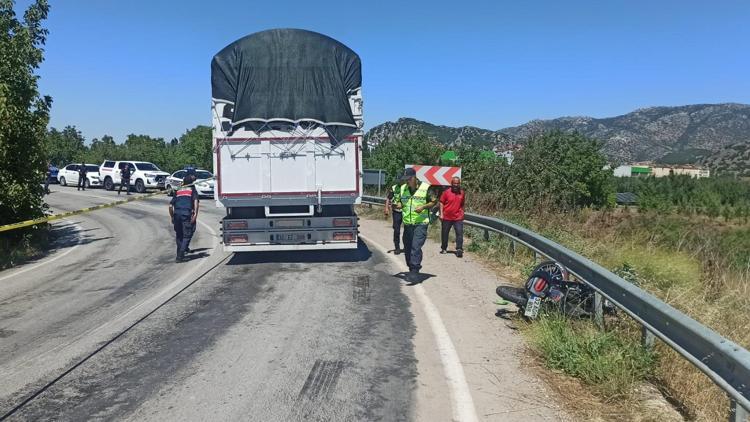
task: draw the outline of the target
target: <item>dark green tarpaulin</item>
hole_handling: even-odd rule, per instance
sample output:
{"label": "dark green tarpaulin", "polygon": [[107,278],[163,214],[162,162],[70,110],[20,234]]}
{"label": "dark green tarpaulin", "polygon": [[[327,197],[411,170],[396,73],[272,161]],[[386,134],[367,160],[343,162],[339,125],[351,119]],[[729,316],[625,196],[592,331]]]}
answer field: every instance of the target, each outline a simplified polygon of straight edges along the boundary
{"label": "dark green tarpaulin", "polygon": [[356,131],[356,126],[348,100],[349,94],[361,87],[361,64],[359,56],[343,44],[327,36],[310,31],[294,29],[274,29],[256,33],[237,40],[215,55],[211,64],[213,100],[232,104],[225,109],[224,117],[230,118],[233,128],[242,125],[257,131],[270,121],[313,122],[325,125],[331,135],[340,139]]}

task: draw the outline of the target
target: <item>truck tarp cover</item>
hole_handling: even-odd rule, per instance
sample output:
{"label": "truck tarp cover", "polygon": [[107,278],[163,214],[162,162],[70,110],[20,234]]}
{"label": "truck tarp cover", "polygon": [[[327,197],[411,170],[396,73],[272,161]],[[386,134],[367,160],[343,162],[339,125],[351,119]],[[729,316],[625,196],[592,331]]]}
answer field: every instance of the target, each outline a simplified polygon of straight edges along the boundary
{"label": "truck tarp cover", "polygon": [[281,120],[294,122],[311,121],[323,124],[334,138],[340,139],[353,133],[356,127],[347,96],[353,91],[361,87],[361,64],[359,56],[343,44],[327,36],[309,31],[293,29],[275,29],[255,33],[240,39],[229,45],[214,56],[211,66],[212,78],[212,96],[215,101],[222,101],[234,105],[226,108],[223,117],[231,119],[233,129],[242,124],[252,130],[260,130],[268,121]]}

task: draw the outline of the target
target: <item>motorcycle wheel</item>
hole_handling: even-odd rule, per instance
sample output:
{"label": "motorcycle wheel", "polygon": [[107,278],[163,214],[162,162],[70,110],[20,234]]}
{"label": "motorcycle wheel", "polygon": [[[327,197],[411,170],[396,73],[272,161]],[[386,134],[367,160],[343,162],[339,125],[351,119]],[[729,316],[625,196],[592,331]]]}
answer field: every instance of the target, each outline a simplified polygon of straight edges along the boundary
{"label": "motorcycle wheel", "polygon": [[557,262],[553,261],[544,261],[537,266],[532,273],[538,271],[543,271],[549,274],[553,279],[565,281],[569,280],[569,275],[567,269],[561,264]]}
{"label": "motorcycle wheel", "polygon": [[562,313],[567,317],[576,318],[590,317],[593,313],[594,299],[594,293],[588,289],[581,289],[571,287],[566,290],[562,301],[561,308]]}
{"label": "motorcycle wheel", "polygon": [[524,307],[527,303],[527,299],[525,289],[517,287],[501,285],[496,288],[497,295],[506,300],[510,301],[514,303],[520,307]]}

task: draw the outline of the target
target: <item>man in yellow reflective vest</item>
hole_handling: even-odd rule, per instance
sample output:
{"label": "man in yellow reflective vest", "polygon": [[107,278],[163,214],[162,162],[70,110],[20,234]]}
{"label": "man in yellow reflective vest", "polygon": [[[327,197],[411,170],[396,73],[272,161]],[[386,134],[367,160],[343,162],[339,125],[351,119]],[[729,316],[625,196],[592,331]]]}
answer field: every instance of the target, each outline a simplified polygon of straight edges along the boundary
{"label": "man in yellow reflective vest", "polygon": [[437,200],[428,183],[421,182],[417,179],[415,170],[407,167],[401,180],[405,182],[401,187],[398,197],[398,203],[395,203],[397,209],[401,209],[404,227],[403,242],[406,262],[409,268],[406,279],[410,284],[419,282],[418,274],[422,266],[422,248],[426,240],[430,218],[430,210],[436,205]]}
{"label": "man in yellow reflective vest", "polygon": [[393,241],[394,243],[394,254],[398,255],[404,251],[400,248],[401,240],[402,211],[395,206],[395,204],[400,203],[400,195],[401,185],[400,182],[393,185],[391,189],[387,192],[385,211],[386,217],[391,211],[392,215]]}

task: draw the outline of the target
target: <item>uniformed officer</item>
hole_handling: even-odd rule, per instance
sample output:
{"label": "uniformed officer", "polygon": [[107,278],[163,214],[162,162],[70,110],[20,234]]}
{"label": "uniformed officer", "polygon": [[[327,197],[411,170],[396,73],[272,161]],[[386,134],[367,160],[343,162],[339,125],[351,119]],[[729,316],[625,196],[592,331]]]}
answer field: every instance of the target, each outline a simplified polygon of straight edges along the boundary
{"label": "uniformed officer", "polygon": [[400,203],[400,196],[401,184],[397,183],[390,188],[387,194],[385,210],[386,217],[390,211],[391,212],[392,218],[393,239],[394,247],[394,254],[398,255],[404,251],[400,248],[401,238],[401,228],[403,219],[402,210],[397,208],[395,205]]}
{"label": "uniformed officer", "polygon": [[[197,199],[196,206],[196,217],[200,206],[200,198],[197,191],[195,187],[195,183],[197,178],[193,170],[193,173],[188,172],[188,174],[185,179],[189,179],[188,183],[194,194]],[[191,236],[188,240],[185,250],[185,253],[190,253],[191,251],[189,247],[189,244],[192,238],[195,234],[197,227],[197,217],[196,220],[192,222]]]}
{"label": "uniformed officer", "polygon": [[87,178],[87,169],[85,163],[81,163],[79,167],[78,181],[78,185],[77,187],[79,191],[82,189],[85,191],[85,182]]}
{"label": "uniformed officer", "polygon": [[402,210],[404,229],[403,242],[406,261],[410,271],[405,279],[410,283],[417,283],[419,279],[418,274],[422,267],[422,247],[426,241],[430,219],[430,209],[436,205],[437,201],[435,194],[431,191],[429,183],[421,182],[417,179],[415,170],[411,168],[406,168],[401,180],[407,182],[401,186],[397,208]]}
{"label": "uniformed officer", "polygon": [[190,183],[190,179],[186,176],[183,180],[182,187],[176,191],[170,203],[169,213],[173,223],[176,236],[177,253],[176,262],[183,262],[185,259],[185,253],[193,233],[193,225],[197,221],[198,203],[198,197],[197,192],[190,187],[184,187]]}
{"label": "uniformed officer", "polygon": [[131,171],[130,167],[128,163],[121,163],[121,183],[118,190],[118,196],[124,187],[127,195],[130,195],[130,183]]}

